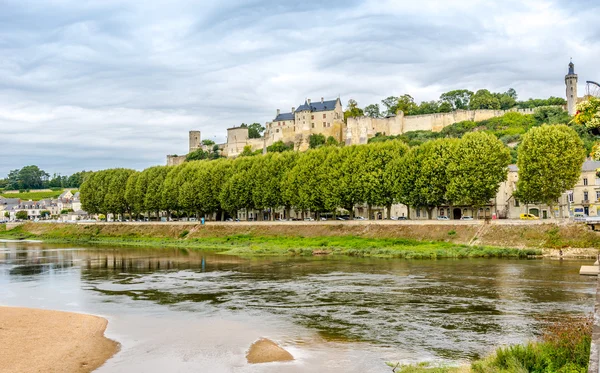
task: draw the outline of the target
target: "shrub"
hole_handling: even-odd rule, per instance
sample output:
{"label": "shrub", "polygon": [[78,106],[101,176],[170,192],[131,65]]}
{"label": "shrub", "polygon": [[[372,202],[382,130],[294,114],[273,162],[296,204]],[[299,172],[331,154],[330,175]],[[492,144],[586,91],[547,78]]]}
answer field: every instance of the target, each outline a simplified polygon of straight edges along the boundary
{"label": "shrub", "polygon": [[182,231],[179,235],[179,238],[183,238],[182,239],[186,237],[189,233],[189,231],[187,230]]}
{"label": "shrub", "polygon": [[21,210],[23,211],[18,211],[15,216],[16,216],[16,219],[23,220],[27,220],[28,218],[28,216],[27,211],[25,211]]}

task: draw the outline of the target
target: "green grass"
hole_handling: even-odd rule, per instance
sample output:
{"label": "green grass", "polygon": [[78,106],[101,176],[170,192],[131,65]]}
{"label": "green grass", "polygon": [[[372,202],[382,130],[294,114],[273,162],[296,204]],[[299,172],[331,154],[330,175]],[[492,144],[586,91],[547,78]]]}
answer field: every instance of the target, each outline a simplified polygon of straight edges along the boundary
{"label": "green grass", "polygon": [[287,255],[294,256],[331,255],[343,255],[359,257],[369,257],[415,259],[466,258],[496,258],[503,257],[522,258],[541,255],[541,251],[534,249],[517,249],[480,246],[471,246],[440,241],[420,241],[408,239],[376,238],[367,238],[351,236],[317,237],[258,236],[245,234],[232,235],[221,237],[194,237],[184,231],[178,234],[177,238],[144,236],[138,233],[132,232],[117,236],[104,234],[101,226],[89,225],[80,230],[68,225],[59,225],[42,235],[33,235],[20,226],[10,231],[0,232],[0,238],[27,239],[40,239],[50,243],[98,244],[122,246],[169,247],[190,248],[217,251],[228,254],[244,256],[266,256]]}
{"label": "green grass", "polygon": [[470,367],[455,368],[442,366],[437,367],[427,363],[398,366],[388,363],[389,367],[396,368],[396,373],[457,373],[461,372],[486,373],[587,373],[589,360],[593,321],[592,317],[581,318],[565,316],[560,316],[558,320],[546,326],[542,336],[538,341],[531,342],[524,344],[499,348],[490,356],[484,359],[472,362]]}
{"label": "green grass", "polygon": [[[4,193],[0,194],[0,196],[7,198],[18,198],[22,200],[29,200],[38,201],[44,199],[48,199],[57,198],[64,191],[30,191],[32,192],[16,193]],[[73,189],[72,194],[77,193]]]}

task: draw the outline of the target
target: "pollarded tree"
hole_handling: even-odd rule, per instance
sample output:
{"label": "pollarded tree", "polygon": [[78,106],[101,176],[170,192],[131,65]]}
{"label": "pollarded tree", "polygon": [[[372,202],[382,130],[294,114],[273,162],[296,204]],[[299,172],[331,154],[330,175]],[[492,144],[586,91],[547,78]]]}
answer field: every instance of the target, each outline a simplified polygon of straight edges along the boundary
{"label": "pollarded tree", "polygon": [[428,218],[432,219],[433,208],[447,203],[447,189],[450,179],[448,172],[450,166],[454,159],[459,140],[455,139],[437,139],[425,143],[417,147],[412,148],[401,158],[394,159],[388,166],[386,170],[386,181],[395,195],[395,200],[410,207],[427,209]]}
{"label": "pollarded tree", "polygon": [[221,213],[221,220],[225,219],[224,209],[222,207],[220,201],[220,197],[223,187],[231,176],[233,168],[233,160],[229,159],[221,159],[210,162],[210,166],[208,169],[208,190],[202,190],[201,193],[207,193],[204,198],[207,208],[207,213],[216,212],[217,214]]}
{"label": "pollarded tree", "polygon": [[248,211],[255,208],[252,197],[254,181],[250,171],[252,167],[259,157],[239,157],[234,161],[231,175],[226,181],[223,186],[219,196],[220,203],[223,210],[228,211],[231,215],[235,215],[240,209],[246,209],[246,217],[249,218]]}
{"label": "pollarded tree", "polygon": [[329,152],[338,151],[337,147],[323,147],[318,149],[310,150],[299,155],[294,167],[288,172],[282,181],[282,189],[284,206],[292,206],[301,211],[323,211],[325,208],[325,193],[330,186],[326,177],[327,173],[331,171],[327,169],[325,162]]}
{"label": "pollarded tree", "polygon": [[328,179],[327,186],[323,191],[327,197],[331,192],[331,198],[332,203],[329,203],[329,208],[339,206],[349,211],[351,220],[354,216],[354,206],[360,203],[366,202],[369,187],[373,180],[373,175],[369,173],[369,155],[366,146],[359,146],[355,145],[342,148],[337,151],[332,151],[328,156],[326,163],[326,169],[329,170],[324,176]]}
{"label": "pollarded tree", "polygon": [[459,142],[454,154],[454,161],[448,165],[449,182],[447,188],[447,200],[452,204],[479,207],[486,205],[497,195],[500,183],[507,179],[507,168],[511,160],[510,150],[499,140],[494,135],[483,132],[467,133]]}
{"label": "pollarded tree", "polygon": [[105,197],[106,211],[113,213],[115,220],[119,215],[123,216],[126,212],[131,213],[132,208],[125,196],[126,192],[126,185],[129,177],[136,172],[135,170],[118,168],[120,169],[105,170],[110,172],[109,176],[107,179],[108,184],[107,187],[107,193]]}
{"label": "pollarded tree", "polygon": [[158,219],[161,211],[169,210],[167,206],[163,204],[162,197],[162,190],[164,181],[169,170],[169,166],[155,166],[150,169],[151,171],[149,176],[148,185],[144,199],[145,211],[154,211]]}
{"label": "pollarded tree", "polygon": [[252,168],[251,173],[255,183],[252,196],[254,204],[258,209],[264,209],[269,208],[271,212],[270,216],[272,221],[275,218],[273,212],[275,208],[285,206],[282,190],[281,181],[287,176],[287,172],[293,168],[297,157],[297,153],[291,152],[285,153],[272,153],[262,157],[258,158]]}
{"label": "pollarded tree", "polygon": [[163,183],[161,194],[161,202],[167,211],[180,211],[181,207],[179,203],[179,190],[178,177],[179,173],[183,170],[186,164],[185,163],[177,166],[170,167],[168,172]]}
{"label": "pollarded tree", "polygon": [[371,180],[366,186],[365,202],[370,206],[386,206],[388,219],[391,214],[391,206],[395,203],[394,181],[389,179],[393,177],[388,171],[388,167],[395,159],[399,159],[408,151],[408,147],[404,142],[397,140],[374,143],[366,145],[367,156],[368,162],[365,167]]}
{"label": "pollarded tree", "polygon": [[524,136],[518,150],[518,179],[516,197],[526,203],[540,202],[552,207],[565,191],[574,187],[581,174],[581,168],[586,156],[583,142],[574,130],[565,125],[546,125],[529,130]]}
{"label": "pollarded tree", "polygon": [[140,174],[139,172],[135,172],[130,175],[125,185],[125,198],[127,202],[131,209],[131,216],[138,216],[141,212],[137,203],[138,199],[136,193],[136,188],[137,180]]}

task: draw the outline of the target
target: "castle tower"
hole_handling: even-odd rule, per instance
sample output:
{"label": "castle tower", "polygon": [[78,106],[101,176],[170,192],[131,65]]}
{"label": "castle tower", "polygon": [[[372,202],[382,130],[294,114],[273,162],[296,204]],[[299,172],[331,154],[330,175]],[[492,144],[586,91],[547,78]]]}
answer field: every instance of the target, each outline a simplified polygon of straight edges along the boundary
{"label": "castle tower", "polygon": [[189,153],[191,153],[199,149],[201,145],[201,132],[199,131],[189,131]]}
{"label": "castle tower", "polygon": [[569,69],[568,73],[565,77],[566,90],[567,108],[569,115],[576,115],[576,107],[578,95],[577,94],[577,87],[578,77],[574,71],[574,65],[572,60],[569,65]]}

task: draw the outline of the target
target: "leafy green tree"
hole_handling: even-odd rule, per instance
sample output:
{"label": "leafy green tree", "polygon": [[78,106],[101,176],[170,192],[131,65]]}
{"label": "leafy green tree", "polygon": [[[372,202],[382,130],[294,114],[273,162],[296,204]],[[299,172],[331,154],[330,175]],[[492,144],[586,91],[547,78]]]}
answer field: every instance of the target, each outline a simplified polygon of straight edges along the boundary
{"label": "leafy green tree", "polygon": [[[294,166],[290,171],[286,173],[286,177],[282,181],[282,193],[285,206],[292,206],[296,209],[303,212],[310,210],[315,211],[325,211],[326,198],[331,198],[330,187],[328,183],[332,180],[327,176],[331,171],[325,163],[329,153],[339,151],[338,147],[323,147],[299,154],[296,162]],[[328,200],[327,204],[331,209],[335,202]]]}
{"label": "leafy green tree", "polygon": [[131,213],[132,208],[125,197],[126,189],[126,185],[129,177],[137,171],[119,168],[115,169],[109,170],[106,181],[107,182],[105,200],[106,211],[113,213],[113,215],[116,219],[119,215],[123,216],[126,212]]}
{"label": "leafy green tree", "polygon": [[22,168],[10,171],[8,178],[8,188],[21,190],[22,189],[38,189],[43,188],[48,179],[50,175],[37,167],[39,166],[31,165]]}
{"label": "leafy green tree", "polygon": [[239,210],[246,209],[247,212],[255,207],[253,202],[252,193],[255,182],[250,171],[255,162],[261,157],[239,157],[233,163],[231,176],[225,182],[219,196],[221,207],[232,215],[236,215]]}
{"label": "leafy green tree", "polygon": [[356,101],[352,99],[351,98],[348,102],[346,111],[344,113],[344,119],[347,123],[347,118],[354,117],[359,117],[364,115],[364,114],[363,110],[358,107],[358,105]]}
{"label": "leafy green tree", "polygon": [[23,210],[21,211],[17,211],[15,215],[16,219],[21,220],[28,220],[28,216],[27,211],[23,211]]}
{"label": "leafy green tree", "polygon": [[338,146],[339,144],[337,140],[332,136],[328,136],[325,143],[326,146]]}
{"label": "leafy green tree", "polygon": [[395,116],[399,109],[399,98],[395,96],[390,96],[381,101],[383,106],[385,107],[385,116]]}
{"label": "leafy green tree", "polygon": [[135,216],[139,217],[139,215],[142,211],[143,206],[141,204],[142,198],[138,198],[136,190],[137,180],[140,174],[139,172],[133,172],[129,177],[125,185],[125,198],[127,202],[128,206],[130,206],[130,211],[131,217]]}
{"label": "leafy green tree", "polygon": [[271,221],[274,219],[274,210],[279,207],[285,206],[282,189],[282,185],[281,181],[287,177],[287,173],[294,167],[297,156],[297,153],[286,153],[280,154],[276,153],[272,153],[257,159],[251,167],[250,174],[254,182],[254,186],[252,192],[252,198],[254,206],[260,210],[269,209]]}
{"label": "leafy green tree", "polygon": [[223,209],[220,203],[220,195],[227,180],[231,177],[233,160],[221,159],[213,162],[209,162],[203,169],[202,178],[203,181],[199,191],[199,197],[202,202],[203,210],[207,213],[212,213],[221,214],[221,220],[224,220],[225,217]]}
{"label": "leafy green tree", "polygon": [[533,117],[538,124],[568,124],[571,120],[568,112],[561,107],[539,107],[534,111]]}
{"label": "leafy green tree", "polygon": [[215,145],[215,142],[213,140],[207,139],[205,139],[201,141],[202,145],[208,146]]}
{"label": "leafy green tree", "polygon": [[365,202],[370,206],[385,206],[387,210],[387,217],[390,218],[391,214],[391,206],[395,203],[394,196],[395,198],[394,185],[396,181],[393,177],[393,174],[389,172],[388,166],[396,159],[400,159],[408,150],[408,146],[399,140],[391,141],[379,143],[375,143],[365,146],[366,156],[365,170],[370,180],[365,184]]}
{"label": "leafy green tree", "polygon": [[9,218],[10,217],[10,213],[7,211],[4,212],[4,217]]}
{"label": "leafy green tree", "polygon": [[465,89],[460,90],[455,90],[444,93],[440,96],[441,103],[446,103],[452,107],[450,111],[457,110],[464,110],[468,109],[471,98],[474,94],[473,92]]}
{"label": "leafy green tree", "polygon": [[469,104],[469,108],[472,110],[484,109],[488,109],[499,110],[501,107],[500,99],[496,96],[485,89],[481,89],[476,92],[471,98]]}
{"label": "leafy green tree", "polygon": [[93,172],[89,171],[81,171],[73,174],[68,177],[66,183],[65,187],[72,188],[79,188],[87,176],[88,176]]}
{"label": "leafy green tree", "polygon": [[454,161],[449,163],[447,172],[449,176],[446,198],[449,202],[455,205],[462,205],[480,207],[489,203],[497,194],[500,183],[507,179],[507,168],[511,160],[510,150],[493,135],[485,132],[467,133],[459,142],[454,153]]}
{"label": "leafy green tree", "polygon": [[437,139],[425,143],[417,147],[411,148],[403,157],[392,160],[386,171],[388,186],[395,194],[394,200],[414,208],[423,208],[427,210],[429,219],[432,219],[433,208],[447,203],[447,188],[450,181],[449,169],[455,158],[455,154],[459,143],[458,139]]}
{"label": "leafy green tree", "polygon": [[380,110],[380,108],[378,104],[373,104],[366,106],[364,109],[364,114],[369,117],[374,118],[379,118],[382,116]]}
{"label": "leafy green tree", "polygon": [[412,96],[408,94],[404,94],[398,98],[398,101],[397,110],[396,114],[401,111],[406,115],[413,115],[417,113],[418,113],[418,106],[414,101],[413,97]]}
{"label": "leafy green tree", "polygon": [[243,128],[248,128],[248,137],[251,138],[261,138],[265,128],[260,123],[256,123],[256,122],[249,125],[242,123],[240,127]]}
{"label": "leafy green tree", "polygon": [[282,140],[275,142],[271,145],[267,147],[267,153],[279,153],[288,151],[292,151],[294,150],[294,146],[293,142],[285,143]]}
{"label": "leafy green tree", "polygon": [[202,149],[198,149],[186,155],[186,161],[192,161],[208,159],[210,154],[209,152],[205,151]]}
{"label": "leafy green tree", "polygon": [[517,186],[516,198],[526,203],[539,202],[544,203],[551,207],[555,205],[557,200],[565,191],[574,187],[581,174],[581,168],[586,156],[582,141],[574,130],[565,125],[546,125],[532,129],[523,136],[523,140],[518,150],[518,158],[519,178]]}
{"label": "leafy green tree", "polygon": [[180,165],[176,166],[169,167],[169,170],[165,178],[161,192],[161,196],[162,200],[161,202],[163,206],[167,206],[167,211],[179,211],[183,210],[179,202],[180,201],[179,194],[180,189],[179,178],[179,173],[188,165],[185,163]]}
{"label": "leafy green tree", "polygon": [[158,219],[160,216],[160,211],[165,211],[169,210],[169,206],[165,205],[162,198],[162,192],[163,184],[169,171],[169,167],[165,166],[155,166],[150,169],[151,171],[149,176],[148,185],[144,199],[144,206],[146,211],[154,211]]}
{"label": "leafy green tree", "polygon": [[311,134],[309,137],[309,147],[310,149],[314,149],[321,146],[326,144],[326,139],[324,135],[322,134]]}

